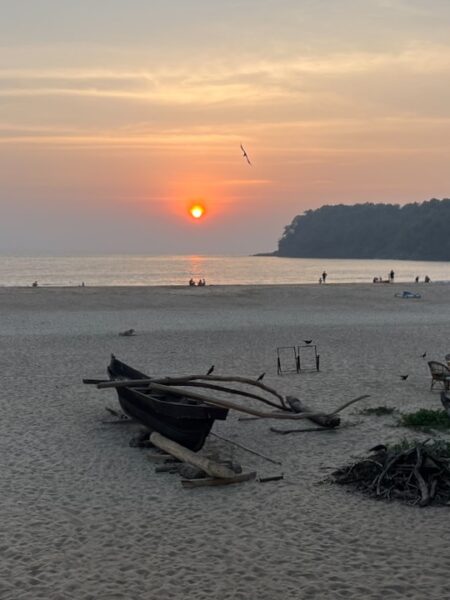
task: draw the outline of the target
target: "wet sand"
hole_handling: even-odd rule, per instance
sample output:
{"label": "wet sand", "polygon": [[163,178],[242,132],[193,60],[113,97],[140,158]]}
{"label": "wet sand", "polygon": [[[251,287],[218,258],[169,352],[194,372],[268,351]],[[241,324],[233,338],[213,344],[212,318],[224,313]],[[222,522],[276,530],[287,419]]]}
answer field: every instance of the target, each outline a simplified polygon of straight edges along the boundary
{"label": "wet sand", "polygon": [[[0,288],[2,359],[0,462],[2,477],[2,526],[0,530],[0,596],[6,600],[64,599],[84,600],[139,599],[254,600],[321,599],[444,598],[448,592],[447,546],[444,534],[448,508],[417,508],[358,497],[337,486],[318,485],[331,471],[376,444],[426,436],[395,427],[396,417],[362,416],[358,404],[343,413],[344,428],[335,432],[276,435],[269,426],[291,427],[283,421],[239,421],[236,412],[212,430],[283,462],[280,467],[212,437],[205,448],[231,457],[262,477],[284,473],[283,481],[265,483],[251,482],[220,488],[185,490],[177,475],[155,474],[144,450],[129,447],[135,426],[107,426],[105,406],[118,407],[114,391],[100,391],[81,383],[82,377],[104,377],[110,353],[152,375],[203,373],[214,363],[216,375],[232,373],[254,377],[266,371],[265,382],[283,393],[296,395],[319,409],[328,410],[365,392],[371,395],[363,406],[388,405],[402,411],[440,407],[438,391],[431,393],[427,359],[441,360],[450,350],[450,285],[337,285],[307,286],[208,286],[204,288]],[[320,355],[321,371],[276,376],[276,347],[296,345],[312,338]],[[422,293],[420,300],[394,298],[403,288]],[[135,328],[135,337],[120,337],[119,331]]]}

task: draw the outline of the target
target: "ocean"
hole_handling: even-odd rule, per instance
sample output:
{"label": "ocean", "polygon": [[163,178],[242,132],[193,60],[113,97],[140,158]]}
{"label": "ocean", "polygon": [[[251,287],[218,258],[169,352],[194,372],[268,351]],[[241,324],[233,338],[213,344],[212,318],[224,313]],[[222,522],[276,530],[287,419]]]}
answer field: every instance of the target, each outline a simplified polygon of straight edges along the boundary
{"label": "ocean", "polygon": [[392,269],[395,273],[395,281],[413,283],[417,275],[423,283],[425,275],[429,276],[432,282],[450,282],[450,262],[430,262],[387,260],[299,259],[271,257],[241,256],[143,256],[104,256],[68,257],[26,257],[0,256],[0,286],[29,286],[36,281],[39,286],[78,286],[84,284],[90,286],[145,286],[186,285],[191,277],[196,281],[203,277],[208,285],[239,285],[304,284],[317,283],[323,271],[328,272],[327,284],[340,283],[369,283],[376,277],[386,278]]}

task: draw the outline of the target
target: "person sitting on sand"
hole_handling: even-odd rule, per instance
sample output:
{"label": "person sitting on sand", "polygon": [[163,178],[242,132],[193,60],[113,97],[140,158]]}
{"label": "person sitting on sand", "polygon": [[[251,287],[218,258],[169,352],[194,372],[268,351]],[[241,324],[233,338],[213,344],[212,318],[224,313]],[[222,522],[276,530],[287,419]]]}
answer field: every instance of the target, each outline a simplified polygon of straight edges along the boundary
{"label": "person sitting on sand", "polygon": [[425,284],[426,283],[430,283],[431,281],[430,277],[427,274],[424,279]]}
{"label": "person sitting on sand", "polygon": [[38,287],[38,283],[39,282],[35,281],[32,283],[32,287]]}
{"label": "person sitting on sand", "polygon": [[192,277],[189,281],[189,286],[195,286],[195,282],[193,278]]}

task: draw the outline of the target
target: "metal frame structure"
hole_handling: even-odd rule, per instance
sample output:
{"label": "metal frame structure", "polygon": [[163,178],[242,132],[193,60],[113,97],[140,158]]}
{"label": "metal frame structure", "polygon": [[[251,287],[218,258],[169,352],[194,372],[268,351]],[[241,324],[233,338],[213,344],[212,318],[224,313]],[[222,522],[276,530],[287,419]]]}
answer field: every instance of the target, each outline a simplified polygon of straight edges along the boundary
{"label": "metal frame structure", "polygon": [[[303,345],[277,347],[277,374],[281,375],[284,373],[299,373],[303,371],[320,371],[320,356],[317,352],[317,345],[305,344]],[[285,367],[286,362],[290,362],[292,359],[292,363]],[[286,356],[287,354],[291,356]]]}

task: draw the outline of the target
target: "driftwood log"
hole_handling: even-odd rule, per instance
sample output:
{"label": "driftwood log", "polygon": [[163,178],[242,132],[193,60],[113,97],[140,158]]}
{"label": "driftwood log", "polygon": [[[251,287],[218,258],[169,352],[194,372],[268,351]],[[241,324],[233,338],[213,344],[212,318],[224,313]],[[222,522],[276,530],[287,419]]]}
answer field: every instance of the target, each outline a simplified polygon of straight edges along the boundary
{"label": "driftwood log", "polygon": [[297,398],[292,396],[287,396],[286,400],[288,404],[295,413],[310,413],[309,420],[322,427],[330,429],[335,428],[339,426],[341,421],[340,417],[339,417],[334,414],[314,414],[314,411],[309,407],[308,407]]}
{"label": "driftwood log", "polygon": [[180,460],[199,468],[213,478],[222,478],[224,479],[236,477],[236,473],[231,469],[221,464],[201,456],[177,443],[154,431],[150,436],[151,443]]}

